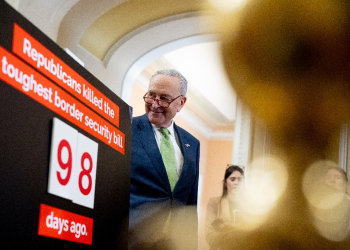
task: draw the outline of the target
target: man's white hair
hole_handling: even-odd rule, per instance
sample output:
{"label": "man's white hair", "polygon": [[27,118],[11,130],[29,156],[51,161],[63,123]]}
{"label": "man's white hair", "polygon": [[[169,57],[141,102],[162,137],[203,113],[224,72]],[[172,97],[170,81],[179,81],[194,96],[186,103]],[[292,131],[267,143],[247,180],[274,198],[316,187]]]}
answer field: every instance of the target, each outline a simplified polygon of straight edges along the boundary
{"label": "man's white hair", "polygon": [[150,80],[157,75],[161,74],[162,75],[166,75],[176,77],[180,80],[180,94],[184,96],[186,96],[187,88],[187,81],[183,75],[181,73],[174,69],[162,69],[164,70],[159,70],[157,71],[151,76]]}

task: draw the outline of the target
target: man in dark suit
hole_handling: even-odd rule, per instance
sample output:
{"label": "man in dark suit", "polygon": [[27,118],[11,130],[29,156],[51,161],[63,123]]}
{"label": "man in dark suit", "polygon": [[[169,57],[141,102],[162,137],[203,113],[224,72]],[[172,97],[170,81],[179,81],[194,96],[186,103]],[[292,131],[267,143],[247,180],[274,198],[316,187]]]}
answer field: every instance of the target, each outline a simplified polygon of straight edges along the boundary
{"label": "man in dark suit", "polygon": [[[149,243],[149,249],[157,249],[154,244],[170,237],[172,231],[179,231],[179,227],[193,228],[197,232],[197,216],[196,212],[198,185],[200,145],[197,139],[174,123],[173,118],[183,107],[186,101],[187,81],[177,70],[162,70],[157,72],[151,77],[148,91],[144,97],[146,114],[132,119],[132,154],[129,225],[130,232],[129,243],[139,249]],[[163,138],[168,138],[171,142],[173,149],[163,151]],[[169,132],[168,136],[164,134],[162,128],[166,128]],[[193,205],[188,211],[184,210],[186,205]],[[169,167],[169,157],[174,160],[171,161],[173,166]],[[164,245],[159,247],[165,249]]]}

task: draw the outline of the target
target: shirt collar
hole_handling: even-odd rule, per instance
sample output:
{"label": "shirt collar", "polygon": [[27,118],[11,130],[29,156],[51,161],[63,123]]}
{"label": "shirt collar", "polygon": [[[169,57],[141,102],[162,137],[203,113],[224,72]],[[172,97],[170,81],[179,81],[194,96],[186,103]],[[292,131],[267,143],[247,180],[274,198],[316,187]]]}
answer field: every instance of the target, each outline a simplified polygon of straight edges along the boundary
{"label": "shirt collar", "polygon": [[[174,122],[172,121],[170,126],[167,128],[170,134],[170,135],[175,136],[174,129]],[[159,127],[151,123],[153,130],[159,131],[157,130],[160,128],[162,127]]]}

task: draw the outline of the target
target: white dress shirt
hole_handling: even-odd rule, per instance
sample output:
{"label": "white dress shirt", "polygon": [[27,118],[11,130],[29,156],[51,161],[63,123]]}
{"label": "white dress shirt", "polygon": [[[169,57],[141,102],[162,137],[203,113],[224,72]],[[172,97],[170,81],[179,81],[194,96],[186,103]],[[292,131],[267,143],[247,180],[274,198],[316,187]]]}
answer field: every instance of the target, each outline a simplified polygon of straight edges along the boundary
{"label": "white dress shirt", "polygon": [[[182,170],[183,162],[184,161],[182,153],[180,149],[178,139],[176,134],[174,130],[173,120],[171,124],[168,128],[167,128],[169,132],[169,135],[174,147],[175,153],[175,157],[176,167],[178,178],[180,175]],[[159,130],[161,128],[151,123],[155,137],[159,149],[160,151],[160,144],[162,135]]]}

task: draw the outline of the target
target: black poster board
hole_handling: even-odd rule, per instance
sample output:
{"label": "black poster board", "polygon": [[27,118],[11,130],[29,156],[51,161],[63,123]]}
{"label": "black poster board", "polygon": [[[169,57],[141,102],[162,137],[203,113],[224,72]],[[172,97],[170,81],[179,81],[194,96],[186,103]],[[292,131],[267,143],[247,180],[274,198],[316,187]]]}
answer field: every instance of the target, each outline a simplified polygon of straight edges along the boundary
{"label": "black poster board", "polygon": [[[11,249],[127,249],[127,236],[129,201],[131,129],[129,106],[73,59],[63,50],[20,14],[3,1],[0,1],[0,109],[0,225],[1,245]],[[52,145],[53,119],[57,118],[84,136],[98,144],[94,202],[93,208],[84,206],[48,192],[48,182],[50,167],[50,154]],[[100,94],[100,99],[95,100],[95,108],[84,99],[88,99],[87,95],[78,97],[78,93],[65,88],[49,71],[41,71],[35,64],[31,65],[30,60],[14,52],[14,32],[15,27],[28,33],[30,37],[52,53],[52,57],[60,62],[63,70],[70,69],[65,78],[70,72],[78,77],[92,88],[95,88],[95,95]],[[90,244],[38,235],[41,206],[49,206],[70,213],[88,218],[93,220],[92,237]],[[83,110],[80,123],[78,119],[62,111],[55,110],[55,93],[61,93],[70,98],[70,104],[75,103],[74,108]],[[42,83],[41,87],[33,91],[23,91],[24,83],[19,84],[18,78],[16,87],[16,77],[12,77],[15,73],[14,69],[20,69],[25,74],[35,77],[37,83]],[[97,109],[102,98],[119,109],[119,118],[116,122]],[[84,119],[88,112],[104,125],[104,132],[99,138],[93,123],[89,128],[89,119]],[[114,147],[106,130],[119,132],[121,136]],[[45,215],[46,220],[46,224],[51,223],[53,219]],[[71,226],[67,220],[67,234]],[[38,55],[33,54],[32,60],[37,59]],[[55,92],[54,86],[59,92]],[[52,86],[50,95],[49,90]]]}

